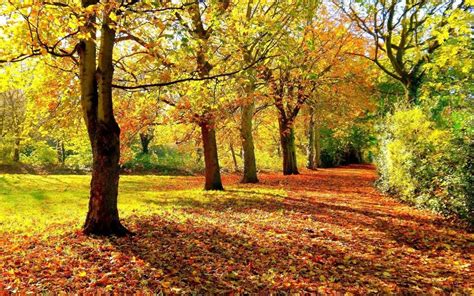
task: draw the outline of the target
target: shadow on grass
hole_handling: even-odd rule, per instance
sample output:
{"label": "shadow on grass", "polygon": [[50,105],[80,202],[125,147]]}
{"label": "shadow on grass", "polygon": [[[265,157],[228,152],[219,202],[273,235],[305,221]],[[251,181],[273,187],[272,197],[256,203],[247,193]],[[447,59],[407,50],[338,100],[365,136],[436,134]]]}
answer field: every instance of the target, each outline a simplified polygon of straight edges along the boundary
{"label": "shadow on grass", "polygon": [[45,192],[39,191],[34,191],[30,193],[30,196],[34,198],[34,199],[38,201],[42,201],[46,199],[46,197],[44,193]]}

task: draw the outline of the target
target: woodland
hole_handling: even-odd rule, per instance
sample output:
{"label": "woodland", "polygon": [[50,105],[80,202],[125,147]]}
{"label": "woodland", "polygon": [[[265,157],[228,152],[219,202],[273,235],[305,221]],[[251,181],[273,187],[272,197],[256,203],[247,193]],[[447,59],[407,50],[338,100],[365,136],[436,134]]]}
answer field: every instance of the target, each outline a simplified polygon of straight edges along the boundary
{"label": "woodland", "polygon": [[474,223],[473,0],[0,0],[0,294],[181,294],[470,295],[474,293]]}

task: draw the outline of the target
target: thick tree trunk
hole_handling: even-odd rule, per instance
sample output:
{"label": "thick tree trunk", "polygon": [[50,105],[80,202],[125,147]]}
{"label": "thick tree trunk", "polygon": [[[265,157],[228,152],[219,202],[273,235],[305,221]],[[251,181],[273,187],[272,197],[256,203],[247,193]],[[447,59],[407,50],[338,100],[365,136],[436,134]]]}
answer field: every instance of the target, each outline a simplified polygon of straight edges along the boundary
{"label": "thick tree trunk", "polygon": [[149,154],[149,144],[153,138],[153,136],[147,133],[140,133],[140,138],[142,149],[142,154]]}
{"label": "thick tree trunk", "polygon": [[241,181],[243,183],[256,183],[258,182],[256,162],[254,145],[252,131],[252,123],[255,106],[253,99],[251,103],[242,106],[241,131],[242,144],[244,159],[244,164],[243,177]]}
{"label": "thick tree trunk", "polygon": [[[80,61],[81,101],[85,117],[93,155],[93,166],[88,214],[83,230],[85,234],[108,235],[126,235],[129,231],[120,223],[117,204],[119,177],[120,139],[120,130],[114,118],[112,100],[112,89],[113,67],[112,58],[115,35],[115,31],[108,26],[110,19],[104,13],[102,26],[98,68],[96,70],[96,44],[94,40],[82,40],[80,44]],[[98,0],[83,0],[83,7],[95,4]],[[91,24],[88,28],[94,37],[95,31]]]}
{"label": "thick tree trunk", "polygon": [[419,103],[418,98],[419,94],[419,90],[422,82],[423,76],[421,75],[419,76],[413,75],[409,77],[402,81],[405,89],[405,98],[407,102],[411,105],[416,105]]}
{"label": "thick tree trunk", "polygon": [[113,122],[106,123],[101,121],[97,126],[93,148],[93,167],[91,185],[91,192],[88,212],[84,229],[85,234],[108,235],[126,235],[128,232],[120,223],[117,205],[118,188],[119,182],[120,134],[120,130],[117,124]]}
{"label": "thick tree trunk", "polygon": [[283,157],[283,175],[294,175],[299,174],[297,165],[296,152],[295,139],[294,132],[294,128],[285,124],[280,121],[280,139]]}
{"label": "thick tree trunk", "polygon": [[201,128],[203,145],[204,150],[205,170],[205,190],[222,190],[224,189],[222,184],[220,172],[220,168],[218,158],[218,154],[215,129],[212,124],[208,122],[205,122],[200,124]]}

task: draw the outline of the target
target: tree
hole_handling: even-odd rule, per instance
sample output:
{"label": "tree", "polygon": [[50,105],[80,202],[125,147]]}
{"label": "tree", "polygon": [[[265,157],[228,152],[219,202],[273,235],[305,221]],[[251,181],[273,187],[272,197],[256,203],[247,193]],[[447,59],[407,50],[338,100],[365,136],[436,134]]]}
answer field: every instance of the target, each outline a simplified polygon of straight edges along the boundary
{"label": "tree", "polygon": [[[205,166],[205,190],[223,190],[222,182],[221,178],[216,138],[215,121],[215,115],[207,109],[202,114],[196,113],[194,117],[201,130],[202,141],[203,145]],[[200,78],[208,77],[213,67],[209,62],[208,52],[210,45],[209,39],[213,31],[212,27],[205,28],[203,21],[203,9],[198,0],[192,2],[187,11],[191,21],[192,27],[188,25],[180,14],[176,13],[177,18],[186,29],[191,36],[197,40],[199,44],[195,54],[196,64],[196,70]],[[228,7],[229,1],[218,1],[218,15],[222,15]]]}
{"label": "tree", "polygon": [[387,1],[373,0],[360,2],[351,0],[336,2],[356,24],[372,38],[374,50],[371,54],[362,54],[373,62],[385,73],[398,81],[404,86],[406,102],[415,105],[418,101],[420,87],[425,75],[424,65],[432,60],[434,54],[449,36],[456,33],[456,29],[449,24],[458,9],[467,9],[463,1],[433,1],[429,0],[415,1],[407,1],[393,0]]}
{"label": "tree", "polygon": [[[98,57],[96,57],[97,44],[93,38],[81,39],[78,47],[81,94],[81,101],[92,149],[93,159],[93,166],[89,207],[84,228],[85,234],[92,234],[107,235],[112,234],[123,235],[129,232],[120,222],[117,205],[119,175],[120,145],[120,129],[114,117],[112,97],[113,63],[113,53],[116,32],[113,26],[111,15],[115,14],[115,8],[110,2],[106,1],[102,13],[102,22],[100,32],[101,37]],[[95,14],[91,14],[85,25],[85,31],[95,37],[96,31],[94,24],[96,20]],[[98,3],[98,0],[82,0],[82,5],[85,9]]]}
{"label": "tree", "polygon": [[284,175],[299,174],[296,159],[296,154],[294,124],[298,115],[305,104],[314,94],[320,88],[341,79],[345,74],[341,73],[346,58],[348,48],[358,47],[359,40],[355,39],[348,28],[341,22],[331,22],[329,18],[323,17],[327,13],[323,10],[318,11],[322,17],[315,22],[309,15],[296,25],[298,34],[294,33],[286,36],[284,41],[279,44],[278,51],[286,54],[280,56],[268,65],[274,69],[268,67],[262,71],[262,78],[269,83],[269,95],[278,112],[279,133],[283,160],[283,171]]}
{"label": "tree", "polygon": [[[241,51],[244,64],[248,64],[266,52],[270,52],[273,47],[277,44],[280,37],[284,32],[284,28],[288,26],[298,13],[301,3],[290,3],[287,1],[257,1],[250,0],[237,3],[240,6],[232,11],[232,21],[230,25],[236,31],[231,37],[238,45],[239,51]],[[251,68],[245,72],[241,76],[243,86],[242,93],[243,98],[240,109],[241,109],[240,132],[244,160],[243,169],[242,183],[258,183],[257,170],[253,133],[253,119],[255,111],[255,93],[257,86],[256,70]]]}
{"label": "tree", "polygon": [[[23,24],[15,23],[22,31],[18,30],[17,35],[22,32],[27,34],[28,38],[24,41],[26,53],[21,53],[6,60],[11,62],[20,61],[29,57],[48,53],[54,56],[71,58],[79,67],[79,77],[82,109],[91,145],[93,157],[93,166],[90,195],[89,209],[83,231],[88,234],[108,235],[112,234],[121,235],[127,234],[128,230],[120,223],[117,206],[120,150],[120,129],[114,118],[112,98],[112,83],[114,67],[113,62],[113,52],[115,41],[116,14],[120,13],[119,4],[113,1],[81,0],[80,8],[60,3],[34,3],[21,6],[13,6],[13,10],[25,20]],[[74,16],[73,20],[66,19],[71,24],[56,31],[47,29],[51,25],[50,20],[65,20],[64,14],[69,17]],[[100,43],[96,39],[97,31],[96,26],[100,19]],[[76,46],[70,37],[76,37],[79,41]],[[74,58],[77,52],[79,59]],[[78,9],[82,14],[75,13]],[[68,48],[64,50],[63,45]]]}
{"label": "tree", "polygon": [[[216,95],[215,89],[219,87],[219,79],[224,79],[249,69],[265,58],[264,52],[253,60],[235,70],[235,59],[231,58],[235,46],[228,41],[232,32],[227,30],[227,16],[231,8],[230,1],[215,1],[195,1],[185,2],[178,6],[177,10],[169,13],[165,21],[171,27],[170,32],[179,32],[175,35],[169,35],[167,30],[163,29],[159,36],[172,36],[162,42],[162,46],[169,49],[168,54],[154,49],[149,58],[153,61],[155,73],[161,72],[158,76],[163,77],[163,81],[137,84],[135,80],[132,85],[115,85],[115,87],[123,89],[149,89],[153,87],[169,86],[181,82],[188,82],[187,86],[182,87],[183,91],[177,89],[168,89],[172,97],[165,102],[173,106],[183,106],[179,101],[191,104],[189,100],[198,101],[199,108],[188,109],[188,118],[200,127],[204,153],[206,182],[205,190],[223,190],[220,174],[220,168],[215,137],[217,124],[216,119],[218,111],[215,107]],[[143,40],[129,34],[122,39],[134,40],[149,50],[159,41]],[[129,79],[132,81],[143,74],[132,75],[128,73]],[[146,68],[145,78],[151,70]],[[189,73],[187,77],[181,78],[183,73]],[[163,22],[160,27],[167,27]],[[213,79],[217,83],[210,83]],[[197,97],[198,89],[201,93]],[[191,84],[193,89],[188,89]]]}
{"label": "tree", "polygon": [[20,147],[23,129],[23,124],[25,120],[26,112],[26,99],[22,90],[8,90],[0,93],[0,135],[2,142],[10,140],[13,142],[13,152],[12,159],[15,163],[20,161]]}

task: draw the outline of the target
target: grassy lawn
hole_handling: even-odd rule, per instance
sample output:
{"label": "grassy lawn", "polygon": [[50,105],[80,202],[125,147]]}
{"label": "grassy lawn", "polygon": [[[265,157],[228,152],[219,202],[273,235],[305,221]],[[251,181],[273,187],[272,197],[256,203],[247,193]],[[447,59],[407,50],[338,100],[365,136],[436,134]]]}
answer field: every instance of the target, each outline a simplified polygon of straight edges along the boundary
{"label": "grassy lawn", "polygon": [[[18,232],[28,234],[38,234],[48,230],[56,233],[71,229],[69,227],[58,227],[58,225],[66,224],[73,227],[79,228],[85,220],[88,204],[90,176],[80,175],[33,175],[20,174],[16,175],[0,175],[0,231]],[[125,175],[120,178],[119,207],[120,217],[125,218],[131,215],[149,215],[167,212],[179,213],[176,209],[193,207],[209,203],[224,202],[233,202],[238,203],[244,196],[246,201],[253,198],[256,203],[268,194],[286,196],[285,190],[266,188],[239,189],[234,185],[229,187],[226,192],[206,192],[202,190],[203,178],[195,177],[153,176],[133,176]]]}

